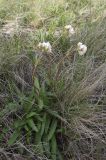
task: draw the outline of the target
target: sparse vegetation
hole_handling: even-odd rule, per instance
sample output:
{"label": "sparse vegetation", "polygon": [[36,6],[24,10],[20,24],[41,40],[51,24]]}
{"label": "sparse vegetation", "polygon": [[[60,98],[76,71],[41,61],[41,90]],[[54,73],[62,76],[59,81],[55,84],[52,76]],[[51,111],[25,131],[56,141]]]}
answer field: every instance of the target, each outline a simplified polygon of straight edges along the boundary
{"label": "sparse vegetation", "polygon": [[105,107],[106,105],[106,6],[104,0],[54,0],[48,1],[50,0],[21,0],[17,1],[13,0],[0,0],[0,160],[55,160],[105,160],[106,156],[106,117]]}

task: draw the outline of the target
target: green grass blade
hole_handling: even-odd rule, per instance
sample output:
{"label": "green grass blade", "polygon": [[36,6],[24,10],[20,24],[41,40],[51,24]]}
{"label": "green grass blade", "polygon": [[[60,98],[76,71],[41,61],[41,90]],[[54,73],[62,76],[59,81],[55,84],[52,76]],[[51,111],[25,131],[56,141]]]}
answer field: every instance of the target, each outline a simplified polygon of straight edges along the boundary
{"label": "green grass blade", "polygon": [[30,118],[27,122],[28,124],[32,129],[33,130],[36,132],[38,132],[38,129],[35,125],[34,121],[31,119]]}
{"label": "green grass blade", "polygon": [[45,129],[45,134],[49,133],[48,132],[51,121],[51,118],[48,116],[46,120]]}
{"label": "green grass blade", "polygon": [[18,137],[19,137],[20,133],[17,131],[15,131],[12,135],[8,142],[9,145],[13,145]]}
{"label": "green grass blade", "polygon": [[51,140],[51,156],[52,160],[56,160],[57,158],[56,159],[57,155],[56,157],[57,149],[57,144],[56,140],[55,135],[54,135]]}
{"label": "green grass blade", "polygon": [[45,128],[46,120],[46,116],[47,118],[46,114],[44,114],[42,123],[41,130],[41,134],[40,132],[41,136],[42,136],[44,132]]}
{"label": "green grass blade", "polygon": [[40,90],[40,86],[38,78],[35,77],[34,82],[35,89],[36,87],[39,91]]}
{"label": "green grass blade", "polygon": [[48,136],[48,140],[52,140],[51,139],[53,136],[56,130],[57,124],[57,120],[53,120],[51,124],[50,129]]}
{"label": "green grass blade", "polygon": [[36,115],[39,115],[35,112],[31,112],[27,114],[26,118],[30,118]]}
{"label": "green grass blade", "polygon": [[38,101],[39,108],[42,110],[44,105],[43,101],[44,100],[40,99]]}

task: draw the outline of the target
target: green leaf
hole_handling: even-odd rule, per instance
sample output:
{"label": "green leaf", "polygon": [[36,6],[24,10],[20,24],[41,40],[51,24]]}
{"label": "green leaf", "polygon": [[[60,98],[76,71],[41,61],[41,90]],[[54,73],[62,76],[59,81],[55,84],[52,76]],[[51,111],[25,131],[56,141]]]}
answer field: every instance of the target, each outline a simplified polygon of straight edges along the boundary
{"label": "green leaf", "polygon": [[42,136],[44,132],[45,128],[46,120],[46,114],[44,114],[43,119],[43,120],[41,128],[41,134],[40,132],[41,136]]}
{"label": "green leaf", "polygon": [[41,154],[43,154],[44,153],[43,146],[41,138],[40,130],[41,132],[40,127],[41,129],[41,123],[38,124],[39,131],[36,133],[35,138],[35,142],[38,147],[40,155]]}
{"label": "green leaf", "polygon": [[31,137],[31,133],[30,130],[28,130],[26,136],[26,140],[27,144],[30,144]]}
{"label": "green leaf", "polygon": [[44,105],[43,101],[44,100],[40,99],[38,101],[39,108],[42,110]]}
{"label": "green leaf", "polygon": [[42,126],[41,121],[38,121],[37,123],[37,127],[40,133],[41,129],[41,124]]}
{"label": "green leaf", "polygon": [[50,150],[50,143],[49,142],[46,134],[44,134],[42,140],[44,143],[43,144],[44,150],[48,158],[50,158],[51,155]]}
{"label": "green leaf", "polygon": [[50,109],[45,110],[51,115],[55,117],[56,118],[60,119],[61,121],[66,122],[66,120],[59,115],[58,112],[50,110]]}
{"label": "green leaf", "polygon": [[34,86],[39,90],[40,90],[40,86],[38,78],[35,77],[34,82]]}
{"label": "green leaf", "polygon": [[47,135],[51,121],[51,117],[48,116],[46,120],[45,128],[45,132]]}
{"label": "green leaf", "polygon": [[43,101],[44,104],[48,106],[49,101],[46,91],[46,89],[42,86],[42,87],[40,91],[40,96],[42,97]]}
{"label": "green leaf", "polygon": [[26,131],[29,131],[29,129],[27,125],[24,126],[26,127],[24,127]]}
{"label": "green leaf", "polygon": [[43,121],[42,117],[39,116],[41,115],[36,115],[36,119],[40,121],[41,123]]}
{"label": "green leaf", "polygon": [[22,105],[24,109],[25,113],[29,113],[30,109],[31,110],[34,103],[33,100],[29,100],[29,97],[27,97],[22,101]]}
{"label": "green leaf", "polygon": [[16,140],[19,136],[20,135],[19,131],[15,131],[12,135],[8,142],[9,145],[13,145]]}
{"label": "green leaf", "polygon": [[36,132],[38,132],[38,129],[35,125],[34,121],[31,119],[30,118],[27,122],[28,124],[32,129],[33,130]]}
{"label": "green leaf", "polygon": [[35,112],[31,112],[27,114],[26,118],[30,118],[36,115],[39,115]]}
{"label": "green leaf", "polygon": [[51,92],[47,92],[47,96],[53,97],[57,97],[56,96],[55,94]]}
{"label": "green leaf", "polygon": [[32,89],[29,94],[28,101],[31,102],[34,100],[35,94],[35,88],[33,86]]}
{"label": "green leaf", "polygon": [[57,158],[56,159],[57,148],[57,144],[56,140],[55,135],[54,135],[51,140],[51,156],[52,160],[56,160]]}
{"label": "green leaf", "polygon": [[51,124],[50,129],[48,136],[48,140],[52,140],[51,139],[53,136],[56,130],[57,124],[57,120],[53,119]]}
{"label": "green leaf", "polygon": [[50,110],[50,109],[47,110],[48,112],[49,113],[55,117],[58,118],[60,117],[58,113],[58,112]]}
{"label": "green leaf", "polygon": [[16,128],[18,128],[23,127],[26,122],[26,121],[22,119],[23,120],[19,120],[15,121],[14,126]]}
{"label": "green leaf", "polygon": [[15,109],[16,111],[18,104],[15,102],[11,102],[7,104],[6,107],[6,109],[7,107],[10,111]]}
{"label": "green leaf", "polygon": [[42,117],[37,113],[36,112],[32,112],[28,114],[27,114],[26,118],[28,119],[32,117],[35,119],[39,120],[41,123],[43,121]]}
{"label": "green leaf", "polygon": [[41,137],[40,132],[37,132],[35,137],[35,141],[36,145],[39,145],[41,142]]}
{"label": "green leaf", "polygon": [[10,129],[6,128],[3,128],[1,133],[0,134],[0,142],[2,140],[4,136],[8,131]]}

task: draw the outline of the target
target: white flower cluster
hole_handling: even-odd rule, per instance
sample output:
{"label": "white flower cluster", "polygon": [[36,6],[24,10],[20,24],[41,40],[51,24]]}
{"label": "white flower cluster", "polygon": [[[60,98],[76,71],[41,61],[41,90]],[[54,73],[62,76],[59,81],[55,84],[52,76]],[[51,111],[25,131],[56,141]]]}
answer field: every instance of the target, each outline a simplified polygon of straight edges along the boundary
{"label": "white flower cluster", "polygon": [[87,51],[87,46],[84,44],[80,42],[76,45],[78,46],[78,51],[79,55],[84,55]]}
{"label": "white flower cluster", "polygon": [[38,45],[39,49],[41,49],[41,51],[50,52],[52,52],[52,48],[50,42],[45,42],[41,43],[41,41]]}
{"label": "white flower cluster", "polygon": [[66,25],[65,28],[68,32],[70,37],[72,35],[76,33],[75,32],[74,28],[70,25]]}
{"label": "white flower cluster", "polygon": [[[50,43],[51,42],[45,42],[41,43],[41,41],[38,45],[39,49],[43,52],[47,52],[51,53],[52,51],[52,47]],[[76,47],[78,51],[79,55],[81,55],[81,56],[85,54],[87,51],[87,46],[84,44],[80,42],[76,45],[78,46]],[[66,25],[65,28],[68,32],[70,37],[72,35],[76,33],[75,32],[74,28],[70,25]],[[60,35],[61,31],[56,31],[54,35],[57,37]]]}

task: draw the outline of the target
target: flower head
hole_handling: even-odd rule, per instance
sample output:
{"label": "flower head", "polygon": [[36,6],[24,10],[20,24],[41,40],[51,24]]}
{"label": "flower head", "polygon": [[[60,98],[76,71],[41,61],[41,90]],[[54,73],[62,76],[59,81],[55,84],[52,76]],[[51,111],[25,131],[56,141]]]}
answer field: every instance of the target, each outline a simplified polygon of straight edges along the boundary
{"label": "flower head", "polygon": [[78,48],[79,55],[84,55],[87,51],[87,46],[84,44],[80,42],[77,44]]}
{"label": "flower head", "polygon": [[75,32],[74,28],[70,25],[66,25],[65,28],[68,32],[70,37],[72,35],[76,33]]}
{"label": "flower head", "polygon": [[38,45],[38,46],[42,51],[51,52],[52,52],[52,48],[50,42],[45,42],[41,43],[41,41]]}

